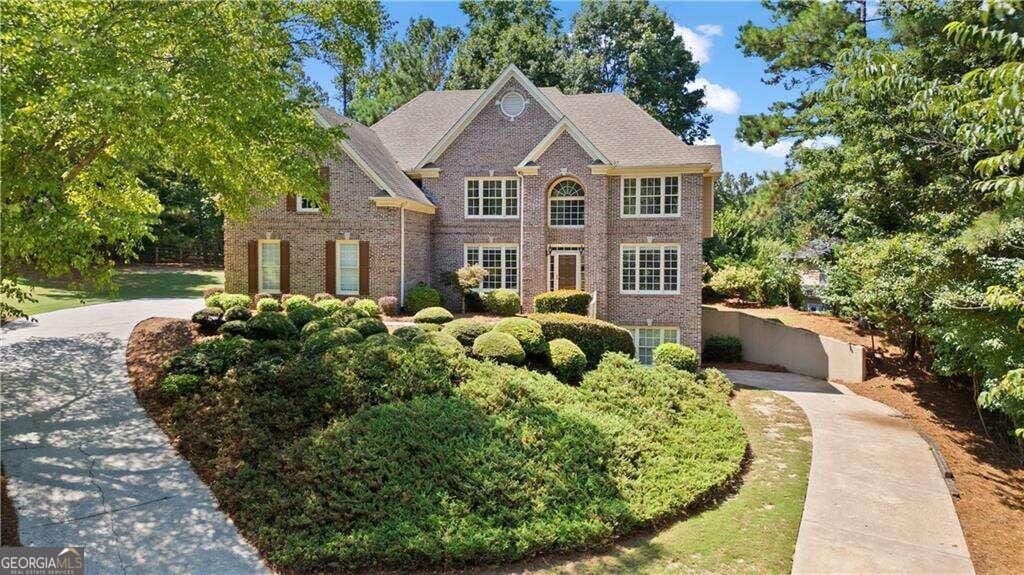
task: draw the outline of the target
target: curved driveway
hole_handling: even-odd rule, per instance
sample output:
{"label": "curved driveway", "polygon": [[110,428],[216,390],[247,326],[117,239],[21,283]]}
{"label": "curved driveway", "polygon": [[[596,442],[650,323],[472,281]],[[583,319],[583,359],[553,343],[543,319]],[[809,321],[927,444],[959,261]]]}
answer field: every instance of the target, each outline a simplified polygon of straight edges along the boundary
{"label": "curved driveway", "polygon": [[19,517],[19,530],[23,546],[85,546],[87,573],[262,573],[267,571],[250,545],[244,541],[226,515],[219,511],[208,488],[169,444],[167,438],[140,407],[128,382],[125,361],[126,342],[135,323],[152,316],[186,317],[203,305],[200,299],[149,299],[95,305],[39,315],[38,323],[14,322],[3,329],[2,359],[2,459]]}
{"label": "curved driveway", "polygon": [[851,392],[845,387],[795,374],[728,370],[728,377],[738,384],[773,390],[795,401],[806,413],[812,430],[812,457],[807,494],[793,562],[793,573],[943,573],[974,574],[973,566],[949,490],[926,441],[894,409]]}

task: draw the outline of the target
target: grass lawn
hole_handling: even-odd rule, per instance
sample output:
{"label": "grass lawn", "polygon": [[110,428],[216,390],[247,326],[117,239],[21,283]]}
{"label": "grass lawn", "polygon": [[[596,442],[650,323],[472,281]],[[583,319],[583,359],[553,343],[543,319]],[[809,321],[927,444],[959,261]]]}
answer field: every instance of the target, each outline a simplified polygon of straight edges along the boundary
{"label": "grass lawn", "polygon": [[792,401],[771,392],[758,390],[738,390],[732,403],[742,421],[748,436],[753,457],[739,490],[725,500],[696,515],[677,522],[657,532],[626,539],[610,551],[592,556],[542,560],[508,571],[519,573],[551,574],[646,573],[789,573],[804,504],[811,454],[810,427],[802,411]]}
{"label": "grass lawn", "polygon": [[105,302],[157,297],[200,297],[205,288],[220,286],[224,280],[223,270],[174,269],[146,267],[120,269],[116,280],[119,290],[115,293],[85,293],[69,291],[64,283],[47,281],[36,285],[31,292],[38,301],[34,303],[25,303],[20,306],[30,316],[57,310]]}

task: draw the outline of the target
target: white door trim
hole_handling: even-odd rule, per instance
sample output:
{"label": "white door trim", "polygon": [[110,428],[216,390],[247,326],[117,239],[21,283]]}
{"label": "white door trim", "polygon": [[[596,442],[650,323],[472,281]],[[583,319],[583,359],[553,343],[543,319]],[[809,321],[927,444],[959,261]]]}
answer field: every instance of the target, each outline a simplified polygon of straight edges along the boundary
{"label": "white door trim", "polygon": [[549,252],[548,273],[548,285],[552,287],[556,290],[559,289],[559,263],[558,258],[561,256],[573,256],[575,259],[575,289],[582,290],[582,285],[581,252],[577,249],[554,249]]}

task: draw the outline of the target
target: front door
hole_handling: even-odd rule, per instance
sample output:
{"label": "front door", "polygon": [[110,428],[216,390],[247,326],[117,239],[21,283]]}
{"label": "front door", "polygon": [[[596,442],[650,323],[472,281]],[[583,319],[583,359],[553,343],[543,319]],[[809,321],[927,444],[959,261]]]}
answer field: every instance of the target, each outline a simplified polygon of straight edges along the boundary
{"label": "front door", "polygon": [[579,282],[579,253],[562,252],[553,254],[556,259],[554,268],[556,273],[555,282],[556,289],[563,289],[576,290],[581,289]]}

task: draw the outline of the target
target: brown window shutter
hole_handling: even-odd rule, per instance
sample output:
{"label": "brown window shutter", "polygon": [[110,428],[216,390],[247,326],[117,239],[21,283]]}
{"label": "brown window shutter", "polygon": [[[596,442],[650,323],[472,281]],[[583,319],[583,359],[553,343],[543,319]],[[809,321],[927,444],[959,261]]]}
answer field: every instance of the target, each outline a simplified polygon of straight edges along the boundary
{"label": "brown window shutter", "polygon": [[289,241],[280,241],[280,287],[281,293],[287,294],[291,293],[290,282],[290,256]]}
{"label": "brown window shutter", "polygon": [[286,195],[286,211],[291,212],[296,212],[296,195]]}
{"label": "brown window shutter", "polygon": [[249,293],[254,294],[259,291],[258,260],[258,240],[252,240],[248,242],[248,289]]}
{"label": "brown window shutter", "polygon": [[367,241],[359,241],[359,293],[362,295],[369,295],[369,246]]}
{"label": "brown window shutter", "polygon": [[327,240],[325,248],[325,293],[336,294],[336,251],[335,253],[336,243],[334,240]]}
{"label": "brown window shutter", "polygon": [[[321,179],[325,184],[325,190],[323,199],[325,204],[330,204],[330,168],[326,165],[322,165],[319,170],[319,175]],[[333,290],[327,293],[334,293]]]}

